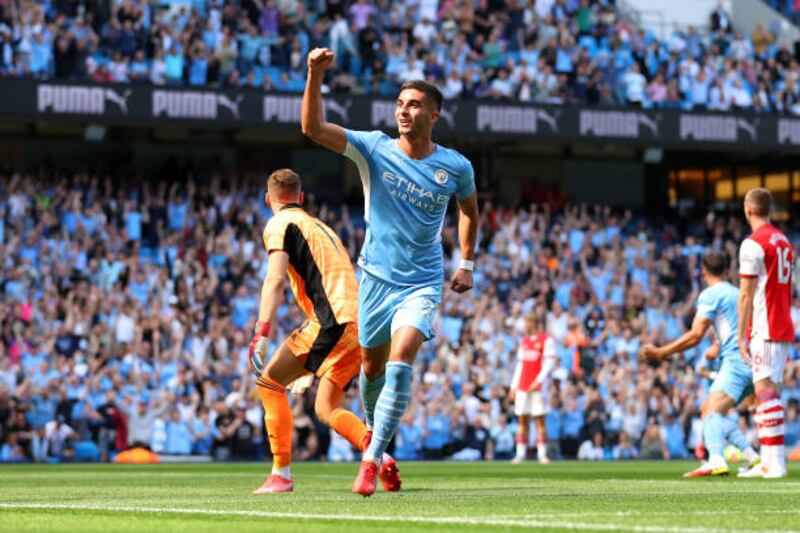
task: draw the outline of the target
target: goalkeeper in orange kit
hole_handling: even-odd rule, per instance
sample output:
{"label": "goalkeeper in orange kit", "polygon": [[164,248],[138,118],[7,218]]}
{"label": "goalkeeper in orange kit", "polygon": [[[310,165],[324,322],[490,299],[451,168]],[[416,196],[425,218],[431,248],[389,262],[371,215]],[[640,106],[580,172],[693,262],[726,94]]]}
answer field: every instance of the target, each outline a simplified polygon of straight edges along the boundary
{"label": "goalkeeper in orange kit", "polygon": [[[299,175],[287,168],[272,173],[267,180],[266,203],[274,212],[264,231],[264,244],[268,254],[268,270],[262,287],[258,321],[249,350],[250,367],[257,376],[257,391],[265,410],[265,421],[273,457],[272,473],[254,494],[266,494],[293,491],[291,470],[293,420],[286,392],[287,385],[312,373],[320,378],[315,407],[318,418],[348,440],[356,448],[362,451],[368,446],[371,436],[363,422],[351,412],[341,407],[345,389],[360,370],[362,359],[358,340],[357,317],[357,283],[350,259],[338,236],[326,225],[302,209],[303,196]],[[303,325],[290,334],[263,368],[271,325],[283,300],[287,276],[296,300],[307,318]],[[388,455],[379,474],[385,490],[400,490],[400,481],[396,462]]]}

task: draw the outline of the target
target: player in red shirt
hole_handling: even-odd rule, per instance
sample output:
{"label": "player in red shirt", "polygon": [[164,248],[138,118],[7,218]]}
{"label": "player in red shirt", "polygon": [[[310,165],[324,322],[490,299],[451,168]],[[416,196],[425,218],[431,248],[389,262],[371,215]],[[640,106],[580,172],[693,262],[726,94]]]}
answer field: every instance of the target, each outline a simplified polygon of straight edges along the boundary
{"label": "player in red shirt", "polygon": [[773,200],[770,192],[762,188],[749,190],[744,199],[745,215],[753,233],[743,241],[739,253],[740,275],[740,296],[738,306],[738,340],[741,354],[752,367],[757,406],[755,418],[761,446],[762,464],[739,475],[743,477],[781,478],[787,475],[784,440],[784,411],[780,396],[785,366],[794,340],[794,331],[790,313],[792,293],[793,252],[789,239],[770,223]]}
{"label": "player in red shirt", "polygon": [[525,335],[522,339],[518,351],[518,360],[511,385],[511,395],[515,402],[515,412],[519,420],[519,430],[517,436],[516,455],[512,462],[519,463],[526,458],[528,435],[531,417],[535,418],[537,430],[537,457],[540,463],[549,463],[546,453],[546,438],[545,417],[549,410],[549,397],[548,393],[549,375],[556,365],[556,350],[554,340],[545,333],[538,318],[532,314],[525,316]]}

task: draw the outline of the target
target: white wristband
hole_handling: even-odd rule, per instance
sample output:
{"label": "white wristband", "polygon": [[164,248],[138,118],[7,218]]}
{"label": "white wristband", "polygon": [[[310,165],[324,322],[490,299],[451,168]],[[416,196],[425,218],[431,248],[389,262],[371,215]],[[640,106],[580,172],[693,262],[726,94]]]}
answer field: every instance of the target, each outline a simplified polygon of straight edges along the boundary
{"label": "white wristband", "polygon": [[459,269],[463,269],[472,272],[474,271],[474,261],[465,259],[461,259]]}

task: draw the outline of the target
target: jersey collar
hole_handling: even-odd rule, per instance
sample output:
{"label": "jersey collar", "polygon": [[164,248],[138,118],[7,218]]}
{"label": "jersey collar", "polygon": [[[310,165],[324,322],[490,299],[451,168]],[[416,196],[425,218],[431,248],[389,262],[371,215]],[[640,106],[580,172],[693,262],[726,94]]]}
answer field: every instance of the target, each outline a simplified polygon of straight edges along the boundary
{"label": "jersey collar", "polygon": [[302,208],[302,206],[300,204],[296,203],[289,203],[285,205],[280,209],[282,211],[286,209],[293,208]]}

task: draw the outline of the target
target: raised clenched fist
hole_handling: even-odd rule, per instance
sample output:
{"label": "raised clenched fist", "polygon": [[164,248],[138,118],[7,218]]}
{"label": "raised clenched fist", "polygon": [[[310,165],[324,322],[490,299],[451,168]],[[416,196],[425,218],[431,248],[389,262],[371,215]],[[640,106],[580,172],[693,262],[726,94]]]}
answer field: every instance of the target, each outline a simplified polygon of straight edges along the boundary
{"label": "raised clenched fist", "polygon": [[309,70],[310,70],[316,73],[321,73],[331,66],[334,60],[334,54],[329,48],[315,48],[309,52],[307,62]]}

